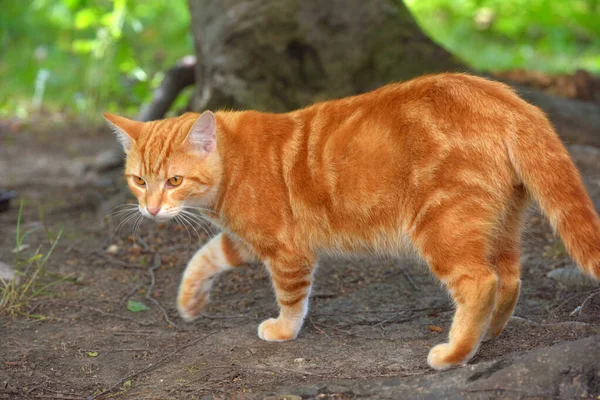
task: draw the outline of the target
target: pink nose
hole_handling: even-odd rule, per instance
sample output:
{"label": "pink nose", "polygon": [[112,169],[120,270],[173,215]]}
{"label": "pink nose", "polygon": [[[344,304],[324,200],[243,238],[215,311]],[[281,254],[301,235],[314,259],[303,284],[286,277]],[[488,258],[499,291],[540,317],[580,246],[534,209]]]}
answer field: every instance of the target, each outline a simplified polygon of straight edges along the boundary
{"label": "pink nose", "polygon": [[156,216],[159,212],[161,207],[160,206],[156,207],[152,207],[148,206],[146,208],[149,213],[153,216]]}

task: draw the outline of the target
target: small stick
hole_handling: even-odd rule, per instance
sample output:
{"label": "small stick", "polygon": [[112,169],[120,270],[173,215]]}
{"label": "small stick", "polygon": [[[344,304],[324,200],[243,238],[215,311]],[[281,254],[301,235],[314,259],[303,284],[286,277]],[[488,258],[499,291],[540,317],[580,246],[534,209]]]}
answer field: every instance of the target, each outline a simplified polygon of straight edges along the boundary
{"label": "small stick", "polygon": [[152,292],[154,288],[156,281],[155,274],[154,272],[162,266],[162,261],[161,257],[159,253],[155,253],[154,260],[154,265],[147,270],[149,274],[151,279],[150,285],[148,287],[146,294],[146,298],[150,301],[154,303],[161,311],[164,317],[165,321],[175,328],[179,328],[174,322],[170,320],[166,311],[162,306],[156,299],[152,297]]}
{"label": "small stick", "polygon": [[147,243],[143,240],[141,236],[137,235],[139,236],[136,236],[136,241],[141,245],[144,250],[149,251],[150,249],[150,248]]}
{"label": "small stick", "polygon": [[122,306],[126,300],[128,300],[142,285],[143,284],[139,284],[135,286],[133,290],[132,290],[123,297],[119,303],[119,306]]}
{"label": "small stick", "polygon": [[576,314],[580,316],[587,302],[597,295],[600,294],[600,290],[596,290],[585,299],[582,304],[575,308],[570,314],[570,316],[574,316]]}
{"label": "small stick", "polygon": [[397,263],[397,266],[400,270],[406,279],[409,283],[412,288],[417,291],[418,291],[422,290],[417,286],[412,277],[404,267],[399,263]]}
{"label": "small stick", "polygon": [[325,335],[328,339],[331,339],[329,335],[323,330],[316,325],[313,321],[312,318],[309,318],[309,320],[314,328],[320,333]]}
{"label": "small stick", "polygon": [[596,289],[594,290],[581,293],[577,293],[569,297],[557,306],[550,309],[549,312],[552,315],[570,301],[574,299],[582,294],[587,294],[591,293],[596,292]]}

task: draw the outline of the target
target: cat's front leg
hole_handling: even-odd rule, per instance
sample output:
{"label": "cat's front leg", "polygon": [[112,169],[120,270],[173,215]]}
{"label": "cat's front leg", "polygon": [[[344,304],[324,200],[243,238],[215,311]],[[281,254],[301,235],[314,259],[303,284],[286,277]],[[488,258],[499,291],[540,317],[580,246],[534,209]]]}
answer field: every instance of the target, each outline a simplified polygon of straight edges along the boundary
{"label": "cat's front leg", "polygon": [[314,257],[297,257],[283,257],[267,260],[266,264],[271,276],[280,312],[278,318],[271,318],[262,322],[258,328],[258,336],[262,339],[268,341],[286,341],[296,339],[308,310],[309,297],[312,285],[313,273],[316,265]]}
{"label": "cat's front leg", "polygon": [[207,303],[214,278],[221,273],[234,267],[255,261],[255,256],[245,245],[222,232],[212,239],[196,252],[188,264],[183,275],[178,294],[177,305],[179,313],[184,320],[191,321],[198,317]]}

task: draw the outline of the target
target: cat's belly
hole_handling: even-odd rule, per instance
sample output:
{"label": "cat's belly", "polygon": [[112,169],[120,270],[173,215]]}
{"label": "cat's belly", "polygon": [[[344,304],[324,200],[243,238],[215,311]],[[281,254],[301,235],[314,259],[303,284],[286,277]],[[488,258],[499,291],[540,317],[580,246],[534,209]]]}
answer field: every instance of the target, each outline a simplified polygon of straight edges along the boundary
{"label": "cat's belly", "polygon": [[365,229],[362,233],[332,233],[330,232],[317,240],[313,240],[311,244],[318,254],[338,257],[351,256],[372,255],[397,257],[414,256],[416,253],[409,237],[404,233],[399,230],[390,231]]}

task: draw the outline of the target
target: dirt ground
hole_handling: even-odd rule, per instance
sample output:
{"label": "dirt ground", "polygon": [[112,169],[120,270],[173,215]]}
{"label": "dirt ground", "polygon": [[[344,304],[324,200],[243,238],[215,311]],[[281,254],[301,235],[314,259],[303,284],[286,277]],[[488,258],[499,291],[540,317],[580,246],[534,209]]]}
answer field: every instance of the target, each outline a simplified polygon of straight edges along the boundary
{"label": "dirt ground", "polygon": [[[215,284],[211,303],[202,319],[186,324],[178,316],[174,306],[178,283],[186,262],[207,237],[203,232],[199,237],[174,223],[158,225],[146,220],[139,229],[139,240],[132,236],[132,225],[126,225],[111,238],[120,218],[106,218],[106,201],[119,192],[120,171],[97,175],[86,172],[80,160],[108,147],[113,139],[108,130],[72,123],[16,126],[8,121],[0,122],[0,187],[14,189],[26,202],[23,217],[23,229],[28,229],[42,224],[51,232],[65,231],[46,267],[45,281],[52,282],[66,278],[30,301],[24,315],[15,318],[0,316],[0,398],[15,399],[53,398],[75,399],[115,397],[137,399],[192,399],[210,395],[216,398],[242,398],[297,385],[342,380],[368,380],[381,377],[405,377],[435,373],[425,365],[429,348],[445,340],[453,312],[449,298],[421,263],[407,259],[324,260],[318,270],[310,312],[298,340],[286,343],[266,343],[256,336],[258,322],[276,314],[277,309],[268,278],[262,266],[251,266],[223,275]],[[597,287],[568,287],[545,276],[551,269],[573,265],[544,220],[534,208],[528,219],[523,260],[523,290],[515,315],[505,332],[495,341],[485,343],[472,363],[488,361],[505,355],[590,336],[600,332],[600,296],[588,297]],[[600,199],[600,150],[588,147],[572,145],[571,150],[597,203]],[[7,213],[0,214],[0,260],[12,264],[18,208],[16,201]],[[31,255],[39,245],[49,249],[44,228],[27,237],[24,255]],[[145,303],[149,310],[133,313],[127,309],[128,299]],[[318,398],[353,398],[352,393],[329,394]],[[589,298],[580,314],[571,312]]]}

